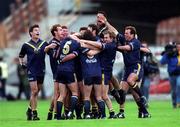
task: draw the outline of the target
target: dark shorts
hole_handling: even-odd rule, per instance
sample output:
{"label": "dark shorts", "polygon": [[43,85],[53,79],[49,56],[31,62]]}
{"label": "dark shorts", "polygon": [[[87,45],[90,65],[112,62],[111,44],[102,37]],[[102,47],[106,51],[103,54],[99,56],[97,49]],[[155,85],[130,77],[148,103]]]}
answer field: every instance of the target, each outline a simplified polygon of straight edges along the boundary
{"label": "dark shorts", "polygon": [[140,64],[136,64],[129,67],[126,67],[124,71],[124,75],[123,76],[122,81],[127,81],[128,78],[131,73],[134,73],[138,75],[138,77],[137,81],[140,81],[141,80],[143,75],[143,71],[141,65]]}
{"label": "dark shorts", "polygon": [[28,74],[28,78],[29,82],[33,81],[37,81],[38,84],[43,84],[44,80],[44,75],[38,76],[30,74]]}
{"label": "dark shorts", "polygon": [[83,80],[82,73],[82,72],[81,68],[77,69],[75,71],[77,82],[79,82]]}
{"label": "dark shorts", "polygon": [[53,81],[56,82],[57,73],[53,73]]}
{"label": "dark shorts", "polygon": [[94,84],[98,85],[99,84],[100,85],[102,81],[102,77],[100,76],[96,76],[92,77],[88,77],[84,78],[84,85],[94,85]]}
{"label": "dark shorts", "polygon": [[110,72],[105,71],[103,72],[102,73],[102,81],[104,85],[109,85],[110,79],[111,81],[112,74],[111,70]]}
{"label": "dark shorts", "polygon": [[56,81],[63,84],[69,84],[75,82],[74,73],[72,72],[63,71],[59,71],[58,73],[57,71]]}

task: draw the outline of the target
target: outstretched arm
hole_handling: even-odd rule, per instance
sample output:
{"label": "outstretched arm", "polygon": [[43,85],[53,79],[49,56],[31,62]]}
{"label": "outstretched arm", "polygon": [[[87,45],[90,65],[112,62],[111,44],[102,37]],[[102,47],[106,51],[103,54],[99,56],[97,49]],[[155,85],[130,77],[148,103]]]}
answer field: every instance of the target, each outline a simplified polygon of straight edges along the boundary
{"label": "outstretched arm", "polygon": [[80,42],[85,44],[88,45],[92,46],[97,49],[102,49],[102,44],[98,42],[94,41],[86,40],[81,39]]}
{"label": "outstretched arm", "polygon": [[151,50],[148,48],[144,47],[140,47],[140,51],[144,52],[145,53],[151,53]]}
{"label": "outstretched arm", "polygon": [[125,45],[123,46],[119,46],[116,48],[122,51],[131,51],[131,46],[129,45]]}

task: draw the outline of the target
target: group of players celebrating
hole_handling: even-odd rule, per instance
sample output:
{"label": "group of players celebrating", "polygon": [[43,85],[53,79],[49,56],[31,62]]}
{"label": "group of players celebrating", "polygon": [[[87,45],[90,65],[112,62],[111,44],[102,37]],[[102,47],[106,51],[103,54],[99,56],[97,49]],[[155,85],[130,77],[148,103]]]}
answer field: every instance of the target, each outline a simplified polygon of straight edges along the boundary
{"label": "group of players celebrating", "polygon": [[[142,62],[140,58],[140,52],[149,52],[149,49],[141,46],[140,41],[136,37],[136,29],[132,26],[125,27],[124,35],[120,34],[107,20],[105,12],[99,11],[97,14],[96,24],[90,24],[86,27],[81,27],[78,33],[69,33],[68,27],[57,24],[53,25],[51,29],[52,38],[49,43],[40,39],[40,29],[38,25],[34,25],[29,28],[29,32],[31,39],[23,44],[19,54],[19,60],[22,67],[26,69],[31,90],[31,94],[29,106],[26,113],[27,117],[27,120],[40,120],[37,111],[37,104],[38,94],[42,87],[45,73],[45,55],[48,54],[50,59],[50,63],[53,75],[54,83],[54,94],[52,98],[47,118],[48,120],[55,119],[59,120],[68,119],[91,119],[106,119],[105,103],[109,111],[109,118],[113,119],[118,118],[125,118],[124,109],[125,99],[127,91],[130,90],[138,107],[138,118],[149,118],[150,116],[145,105],[146,101],[140,90],[138,85],[141,81],[143,74],[143,69],[141,66]],[[114,60],[115,62],[116,51],[120,51],[122,53],[124,62],[124,74],[122,80],[119,82],[112,74]],[[109,91],[116,100],[120,108],[119,113],[115,114],[111,101],[108,95]],[[25,62],[24,56],[27,55],[27,62]]]}

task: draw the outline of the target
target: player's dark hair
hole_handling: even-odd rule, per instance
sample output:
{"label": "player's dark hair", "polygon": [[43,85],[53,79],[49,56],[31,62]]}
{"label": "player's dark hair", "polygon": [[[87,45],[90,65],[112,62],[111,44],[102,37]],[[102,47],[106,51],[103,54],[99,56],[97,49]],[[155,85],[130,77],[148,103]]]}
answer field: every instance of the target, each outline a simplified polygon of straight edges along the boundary
{"label": "player's dark hair", "polygon": [[133,26],[127,26],[126,25],[125,30],[128,30],[129,29],[131,34],[135,35],[134,36],[138,33],[136,33],[136,28]]}
{"label": "player's dark hair", "polygon": [[37,24],[35,24],[29,27],[29,34],[31,37],[31,34],[30,33],[33,32],[34,27],[35,28],[39,28],[39,25]]}
{"label": "player's dark hair", "polygon": [[57,28],[62,26],[60,24],[56,24],[52,26],[51,29],[51,33],[54,37],[55,35],[55,31],[57,31]]}
{"label": "player's dark hair", "polygon": [[95,38],[90,30],[86,30],[83,35],[82,38],[83,39],[87,40],[96,41],[96,38]]}
{"label": "player's dark hair", "polygon": [[103,16],[107,17],[107,15],[105,11],[98,11],[97,15],[99,13],[105,15]]}
{"label": "player's dark hair", "polygon": [[64,29],[68,29],[68,27],[66,26],[61,26],[63,30]]}
{"label": "player's dark hair", "polygon": [[87,27],[80,27],[79,32],[83,30],[87,30]]}
{"label": "player's dark hair", "polygon": [[95,30],[96,32],[96,36],[98,32],[98,28],[96,24],[89,24],[88,27],[92,28],[92,32],[93,31]]}

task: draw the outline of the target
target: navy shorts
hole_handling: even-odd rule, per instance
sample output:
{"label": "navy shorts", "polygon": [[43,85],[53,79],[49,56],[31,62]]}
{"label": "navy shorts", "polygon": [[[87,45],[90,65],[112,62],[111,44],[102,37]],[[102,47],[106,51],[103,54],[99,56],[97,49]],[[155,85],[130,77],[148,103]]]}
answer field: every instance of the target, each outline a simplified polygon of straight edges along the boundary
{"label": "navy shorts", "polygon": [[102,74],[102,81],[104,85],[109,85],[110,79],[111,81],[112,73],[111,71],[107,72],[109,71],[103,71]]}
{"label": "navy shorts", "polygon": [[57,73],[53,73],[53,81],[56,82],[57,80],[56,81],[57,75]]}
{"label": "navy shorts", "polygon": [[84,85],[94,85],[94,84],[98,85],[99,83],[99,86],[102,82],[102,77],[100,76],[96,76],[92,77],[88,77],[84,78]]}
{"label": "navy shorts", "polygon": [[81,68],[77,69],[75,71],[77,82],[79,82],[83,80],[82,73],[82,72]]}
{"label": "navy shorts", "polygon": [[56,81],[63,84],[69,84],[75,82],[74,73],[72,72],[63,71],[59,71],[57,72]]}
{"label": "navy shorts", "polygon": [[126,81],[127,83],[127,80],[130,74],[133,73],[137,74],[138,76],[137,82],[138,81],[140,81],[141,80],[143,75],[143,71],[141,66],[138,62],[138,64],[133,65],[129,67],[126,67],[124,71],[124,75],[123,76],[122,81]]}
{"label": "navy shorts", "polygon": [[33,81],[37,81],[38,84],[43,84],[44,80],[44,75],[38,76],[30,74],[28,74],[28,78],[29,82]]}

